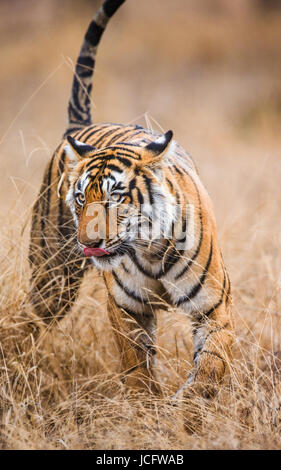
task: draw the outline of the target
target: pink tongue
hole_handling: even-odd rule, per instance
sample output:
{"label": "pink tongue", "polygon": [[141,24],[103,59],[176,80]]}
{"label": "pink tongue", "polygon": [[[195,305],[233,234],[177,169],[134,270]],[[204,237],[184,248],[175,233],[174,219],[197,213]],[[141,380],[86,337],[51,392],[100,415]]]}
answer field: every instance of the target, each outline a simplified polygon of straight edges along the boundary
{"label": "pink tongue", "polygon": [[83,252],[86,257],[95,256],[100,257],[105,255],[109,255],[110,253],[107,251],[103,249],[99,248],[84,247],[83,250]]}

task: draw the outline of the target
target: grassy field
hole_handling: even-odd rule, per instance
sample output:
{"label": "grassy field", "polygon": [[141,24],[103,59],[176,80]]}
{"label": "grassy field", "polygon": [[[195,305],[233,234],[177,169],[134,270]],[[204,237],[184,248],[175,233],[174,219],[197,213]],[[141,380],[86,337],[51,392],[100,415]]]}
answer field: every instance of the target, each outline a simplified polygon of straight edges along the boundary
{"label": "grassy field", "polygon": [[96,122],[106,121],[138,124],[164,130],[173,129],[177,140],[193,155],[204,183],[211,195],[216,212],[220,242],[233,287],[235,334],[232,367],[214,401],[196,400],[203,419],[202,429],[192,434],[185,433],[180,407],[170,407],[169,398],[186,378],[192,362],[192,346],[189,323],[181,312],[160,312],[158,331],[157,375],[164,391],[164,398],[130,393],[123,388],[118,372],[119,359],[105,307],[106,295],[102,281],[97,273],[95,283],[86,278],[77,301],[69,316],[51,329],[41,328],[40,338],[36,340],[30,322],[38,322],[28,302],[29,278],[27,255],[31,209],[40,186],[44,167],[61,138],[66,123],[66,106],[72,78],[72,70],[84,31],[95,8],[88,2],[75,9],[73,1],[14,1],[0,4],[1,75],[0,166],[1,175],[0,196],[1,221],[0,244],[0,417],[0,447],[7,449],[280,449],[281,445],[281,219],[280,215],[281,199],[281,67],[280,38],[281,16],[277,11],[266,14],[249,8],[226,9],[206,10],[201,2],[173,0],[128,1],[113,20],[105,34],[99,52],[94,80],[93,115]]}

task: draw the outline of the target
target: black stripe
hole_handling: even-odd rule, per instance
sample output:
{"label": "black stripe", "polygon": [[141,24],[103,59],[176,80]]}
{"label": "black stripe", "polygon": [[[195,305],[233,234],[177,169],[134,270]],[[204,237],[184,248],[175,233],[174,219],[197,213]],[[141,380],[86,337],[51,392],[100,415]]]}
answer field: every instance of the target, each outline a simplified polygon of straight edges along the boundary
{"label": "black stripe", "polygon": [[173,170],[174,168],[176,172],[182,176],[185,174],[175,165],[173,165]]}
{"label": "black stripe", "polygon": [[79,190],[80,192],[82,187],[81,180],[78,180],[77,185],[78,192]]}
{"label": "black stripe", "polygon": [[77,123],[78,126],[76,127],[70,127],[72,128],[68,130],[68,132],[62,137],[64,138],[71,133],[74,138],[77,139],[77,135],[81,132],[81,128],[82,124]]}
{"label": "black stripe", "polygon": [[[40,199],[41,205],[40,203],[41,209],[40,225],[41,227],[41,236],[40,240],[41,244],[41,247],[44,248],[46,247],[46,242],[44,233],[45,227],[45,213],[44,215],[45,209],[45,202],[44,195],[43,197],[41,194]],[[45,184],[43,182],[42,189],[45,187]]]}
{"label": "black stripe", "polygon": [[48,170],[47,181],[47,197],[45,209],[45,213],[46,219],[49,215],[50,208],[51,190],[51,183],[52,171],[54,160],[55,155],[54,155],[51,160],[50,165]]}
{"label": "black stripe", "polygon": [[[139,161],[139,157],[133,156],[132,153],[127,152],[123,151],[122,152],[118,151],[115,151],[115,155],[118,156],[122,157],[123,158],[125,157],[130,159],[131,160]],[[113,146],[114,150],[117,150],[114,148]]]}
{"label": "black stripe", "polygon": [[106,0],[103,5],[104,10],[107,16],[110,18],[124,2],[126,0]]}
{"label": "black stripe", "polygon": [[144,199],[142,194],[139,188],[137,186],[136,190],[137,188],[138,200],[138,201],[141,206],[144,202]]}
{"label": "black stripe", "polygon": [[152,184],[151,179],[146,175],[144,174],[142,175],[146,185],[149,196],[149,199],[151,206],[154,202],[154,200],[152,188]]}
{"label": "black stripe", "polygon": [[[145,129],[140,126],[135,126],[135,129],[137,129],[136,132],[135,132],[129,137],[132,139],[141,134],[147,132]],[[135,145],[135,143],[131,143],[131,145]],[[138,144],[137,145],[138,147]]]}
{"label": "black stripe", "polygon": [[77,66],[80,66],[81,70],[79,70],[79,76],[86,72],[87,72],[87,75],[91,75],[94,64],[94,60],[92,56],[88,55],[86,56],[80,56],[77,61]]}
{"label": "black stripe", "polygon": [[175,276],[175,280],[177,280],[185,274],[197,257],[201,249],[203,238],[203,228],[202,215],[200,211],[200,236],[198,245],[196,250],[193,256],[192,257],[181,271]]}
{"label": "black stripe", "polygon": [[[82,79],[88,78],[92,76],[94,67],[95,65],[95,59],[90,56],[86,56],[84,57],[80,57],[76,65],[76,71],[77,75],[79,72],[79,78]],[[76,84],[76,89],[77,93],[79,91],[79,87],[81,88],[80,82],[77,79]],[[87,88],[88,88],[88,90],[91,85],[90,83]]]}
{"label": "black stripe", "polygon": [[134,178],[130,181],[129,186],[129,191],[132,191],[136,186],[136,179]]}
{"label": "black stripe", "polygon": [[[125,189],[125,187],[122,182],[118,181],[120,182],[116,183],[112,186],[112,190],[121,190],[121,191]],[[115,177],[114,180],[116,181]]]}
{"label": "black stripe", "polygon": [[130,198],[130,203],[132,203],[133,199],[132,191],[136,188],[136,178],[134,178],[130,181],[129,185],[128,192],[123,193],[124,198],[126,196]]}
{"label": "black stripe", "polygon": [[208,317],[222,304],[224,296],[226,280],[226,277],[224,273],[224,281],[222,290],[220,299],[219,299],[217,303],[211,307],[208,311],[202,314],[202,318],[200,319],[201,321],[205,318],[203,317]]}
{"label": "black stripe", "polygon": [[106,145],[109,146],[110,146],[120,138],[124,137],[127,134],[133,131],[132,130],[132,129],[121,130],[123,129],[122,128],[118,129],[121,131],[122,130],[122,132],[118,133],[119,134],[113,136],[110,140],[111,141],[108,141]]}
{"label": "black stripe", "polygon": [[165,263],[164,261],[164,266],[160,273],[159,272],[158,278],[160,278],[167,274],[174,266],[179,260],[182,254],[183,254],[183,250],[180,250],[172,249],[170,253],[167,257]]}
{"label": "black stripe", "polygon": [[126,197],[129,198],[130,202],[131,205],[133,199],[131,193],[129,192],[123,192],[122,195],[125,199]]}
{"label": "black stripe", "polygon": [[[134,312],[128,308],[126,306],[126,308],[115,302],[115,303],[116,307],[120,309],[121,310],[122,310],[128,315],[133,317],[134,318],[136,316]],[[115,301],[115,299],[113,300]]]}
{"label": "black stripe", "polygon": [[227,328],[229,327],[229,323],[228,322],[223,325],[212,330],[210,330],[205,339],[205,343],[208,338],[208,337],[217,332]]}
{"label": "black stripe", "polygon": [[[74,227],[73,220],[71,216],[66,219],[66,208],[64,198],[60,196],[59,198],[58,217],[57,222],[59,235],[63,238],[59,240],[64,244],[67,240],[67,239],[73,235],[73,231]],[[64,150],[60,158],[58,168],[58,179],[60,178],[64,170],[65,160],[66,155]]]}
{"label": "black stripe", "polygon": [[125,266],[124,262],[121,262],[121,265],[124,271],[128,274],[130,273],[129,269]]}
{"label": "black stripe", "polygon": [[126,158],[119,156],[114,156],[116,157],[112,157],[114,158],[121,162],[124,166],[128,167],[128,168],[132,166],[132,162],[131,162]]}
{"label": "black stripe", "polygon": [[128,253],[131,259],[136,266],[142,274],[143,274],[152,279],[157,279],[157,276],[152,273],[151,272],[146,270],[139,262],[137,258],[134,250],[130,250]]}
{"label": "black stripe", "polygon": [[198,244],[196,250],[194,254],[185,267],[175,276],[175,280],[177,280],[184,275],[198,256],[200,252],[203,240],[203,231],[204,233],[203,226],[202,205],[200,195],[196,184],[195,183],[194,179],[189,175],[188,175],[192,181],[196,190],[198,199],[199,210],[200,228],[200,235]]}
{"label": "black stripe", "polygon": [[[96,128],[96,125],[92,125],[85,128],[87,129],[83,129],[83,132],[82,133],[80,129],[80,133],[76,136],[74,137],[78,140],[81,140],[89,131],[91,129],[94,127]],[[95,129],[95,132],[100,129],[99,128],[98,126],[98,129]],[[86,142],[86,141],[87,140],[83,141]]]}
{"label": "black stripe", "polygon": [[[122,153],[122,155],[126,155],[136,160],[139,160],[140,158],[140,154],[131,149],[127,147],[124,147],[120,145],[115,145],[113,146],[114,150],[120,150]],[[122,142],[123,145],[127,145],[126,144],[129,146],[130,145],[135,146],[134,144],[130,144],[125,142]]]}
{"label": "black stripe", "polygon": [[[71,116],[71,113],[77,121],[77,123],[75,120],[75,124],[80,123],[84,125],[90,124],[90,120],[89,123],[86,118],[86,121],[83,117],[84,112],[80,112],[75,108],[73,107],[72,103],[69,103],[68,112]],[[73,122],[73,121],[74,120],[70,121]]]}
{"label": "black stripe", "polygon": [[92,46],[96,46],[99,42],[101,37],[104,30],[105,29],[101,27],[93,20],[92,20],[89,26],[85,36],[85,40],[89,42]]}
{"label": "black stripe", "polygon": [[[134,250],[129,250],[128,253],[131,259],[136,266],[143,274],[152,279],[159,279],[169,272],[169,271],[175,264],[179,259],[181,255],[181,252],[173,249],[172,251],[171,249],[171,254],[168,255],[163,267],[162,266],[159,272],[155,274],[149,271],[144,267],[141,265],[136,255]],[[166,245],[160,253],[159,251],[159,256],[164,253],[167,249]]]}
{"label": "black stripe", "polygon": [[229,303],[230,299],[231,288],[231,284],[228,274],[227,275],[228,284],[228,289],[226,295],[226,302]]}
{"label": "black stripe", "polygon": [[114,270],[112,270],[112,273],[115,280],[119,287],[125,292],[127,296],[132,298],[136,301],[142,304],[147,304],[149,300],[145,300],[140,297],[132,291],[125,286],[123,284],[119,278]]}
{"label": "black stripe", "polygon": [[[88,142],[88,141],[91,137],[99,132],[101,132],[103,129],[108,127],[112,125],[113,124],[107,124],[103,125],[95,125],[87,128],[87,130],[80,135],[82,136],[79,136],[78,140],[81,140],[87,133],[92,127],[93,130],[85,137],[84,142],[84,143]],[[94,146],[97,144],[94,142],[89,144]]]}
{"label": "black stripe", "polygon": [[177,306],[179,306],[183,304],[184,303],[188,302],[197,295],[197,294],[201,289],[203,285],[205,282],[206,278],[211,262],[212,258],[213,248],[212,239],[211,242],[209,254],[209,255],[208,259],[198,283],[190,290],[189,294],[181,297],[177,302]]}
{"label": "black stripe", "polygon": [[108,164],[106,167],[106,169],[110,169],[110,170],[118,172],[119,174],[123,173],[123,170],[121,169],[117,166],[113,164]]}
{"label": "black stripe", "polygon": [[116,179],[113,175],[109,174],[110,175],[105,176],[110,179],[116,183]]}
{"label": "black stripe", "polygon": [[[116,138],[118,139],[120,134],[121,135],[124,131],[124,127],[123,125],[119,125],[113,124],[114,125],[114,129],[112,130],[113,134],[111,137],[110,141],[105,142],[104,145],[105,148],[108,148],[110,145],[111,140],[114,140]],[[106,137],[110,136],[109,135],[109,134],[105,136]]]}
{"label": "black stripe", "polygon": [[174,188],[172,183],[167,177],[166,180],[168,183],[172,191],[174,190]]}
{"label": "black stripe", "polygon": [[[59,205],[58,224],[58,229],[60,230],[63,225],[63,199],[60,195],[59,200]],[[64,150],[61,156],[58,167],[58,179],[60,179],[62,175],[64,170],[65,157],[66,155]]]}
{"label": "black stripe", "polygon": [[[128,168],[132,166],[132,163],[127,159],[122,157],[118,157],[114,155],[104,155],[103,160],[102,158],[101,162],[97,163],[100,159],[100,155],[98,155],[97,158],[93,158],[86,166],[86,170],[89,172],[96,168],[98,165],[102,165],[102,163],[112,161],[118,161]],[[107,165],[107,169],[109,167],[108,163]]]}
{"label": "black stripe", "polygon": [[104,163],[106,158],[108,160],[111,158],[107,156],[106,153],[102,153],[104,154],[99,154],[98,156],[94,156],[90,157],[90,161],[85,165],[85,171],[87,171],[89,172],[96,168],[98,168],[102,166]]}
{"label": "black stripe", "polygon": [[[75,111],[77,111],[82,114],[88,111],[86,109],[82,107],[82,103],[79,99],[79,90],[81,86],[79,81],[78,81],[76,76],[75,75],[73,82],[72,100],[73,102],[74,107],[73,107],[71,102],[70,106],[69,111],[73,112],[74,110],[74,114],[75,116]],[[77,75],[81,76],[83,75],[81,67],[80,68],[79,66],[80,69],[79,73],[76,68],[76,71]],[[93,67],[94,65],[94,60],[93,62]],[[77,114],[75,117],[77,118]],[[79,65],[75,66],[78,67],[78,66]]]}
{"label": "black stripe", "polygon": [[115,132],[116,132],[116,128],[112,128],[108,131],[107,131],[100,136],[95,142],[94,145],[98,147],[99,144],[102,143],[103,139]]}

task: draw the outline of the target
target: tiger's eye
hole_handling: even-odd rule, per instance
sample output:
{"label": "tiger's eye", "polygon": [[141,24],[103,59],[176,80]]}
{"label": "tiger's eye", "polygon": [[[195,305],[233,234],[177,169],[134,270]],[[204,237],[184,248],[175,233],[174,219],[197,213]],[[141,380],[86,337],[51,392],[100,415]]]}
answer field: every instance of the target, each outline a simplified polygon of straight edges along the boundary
{"label": "tiger's eye", "polygon": [[120,201],[121,197],[121,195],[117,193],[113,193],[111,196],[111,200],[114,202],[116,202]]}

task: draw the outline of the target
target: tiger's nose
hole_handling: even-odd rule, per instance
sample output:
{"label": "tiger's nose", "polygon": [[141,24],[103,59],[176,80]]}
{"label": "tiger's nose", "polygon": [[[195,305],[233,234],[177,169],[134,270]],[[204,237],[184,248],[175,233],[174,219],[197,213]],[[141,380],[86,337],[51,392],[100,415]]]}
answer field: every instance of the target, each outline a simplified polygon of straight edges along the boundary
{"label": "tiger's nose", "polygon": [[97,241],[99,242],[83,243],[84,246],[92,248],[96,248],[100,247],[101,243],[102,245],[102,240]]}
{"label": "tiger's nose", "polygon": [[97,248],[101,245],[102,241],[102,239],[99,235],[98,233],[93,233],[89,235],[85,229],[84,231],[84,227],[80,227],[78,230],[77,238],[80,244],[81,244],[88,247]]}
{"label": "tiger's nose", "polygon": [[79,221],[78,232],[77,237],[79,242],[83,245],[88,247],[97,248],[101,246],[102,240],[106,238],[106,218],[99,216],[99,212],[95,210],[89,214],[84,214]]}
{"label": "tiger's nose", "polygon": [[87,247],[96,248],[100,247],[100,246],[102,243],[102,239],[96,238],[94,240],[87,237],[82,237],[78,235],[78,237],[77,237],[80,244]]}

